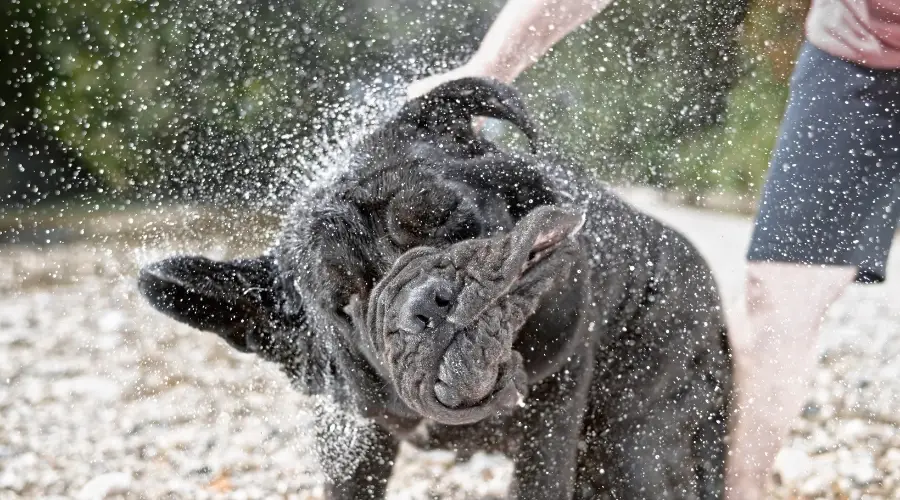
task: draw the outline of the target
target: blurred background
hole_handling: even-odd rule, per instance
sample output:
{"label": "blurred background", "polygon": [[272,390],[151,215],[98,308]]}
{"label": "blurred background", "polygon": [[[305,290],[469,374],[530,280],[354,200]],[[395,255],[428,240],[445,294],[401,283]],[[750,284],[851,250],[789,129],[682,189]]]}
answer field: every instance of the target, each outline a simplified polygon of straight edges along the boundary
{"label": "blurred background", "polygon": [[[0,208],[24,209],[67,197],[133,203],[158,199],[250,199],[272,193],[284,179],[284,168],[299,154],[302,140],[328,124],[321,118],[338,103],[364,99],[366,88],[398,86],[412,78],[455,65],[473,51],[503,2],[496,0],[461,0],[457,2],[300,0],[130,0],[75,2],[67,0],[4,0],[0,9],[4,27],[0,40]],[[721,16],[739,2],[732,0],[624,0],[569,37],[517,83],[560,143],[608,180],[641,183],[685,194],[688,200],[718,194],[756,197],[783,108],[794,55],[800,42],[808,0],[755,0],[737,39],[737,57],[723,61],[717,52],[729,48],[731,32],[721,27]]]}

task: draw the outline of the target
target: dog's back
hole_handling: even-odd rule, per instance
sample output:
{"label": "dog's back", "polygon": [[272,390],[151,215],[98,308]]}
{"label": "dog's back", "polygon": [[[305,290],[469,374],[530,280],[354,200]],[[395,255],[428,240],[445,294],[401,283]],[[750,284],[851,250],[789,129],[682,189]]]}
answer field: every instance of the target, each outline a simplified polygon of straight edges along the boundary
{"label": "dog's back", "polygon": [[[591,200],[585,236],[592,249],[592,277],[595,301],[600,320],[594,329],[596,363],[585,427],[580,473],[592,479],[578,483],[593,485],[589,499],[613,485],[613,490],[631,492],[621,498],[646,498],[646,491],[664,492],[674,484],[691,484],[683,498],[720,498],[723,490],[726,433],[728,428],[728,405],[732,392],[732,372],[730,352],[719,292],[706,261],[682,235],[628,205],[606,189]],[[624,463],[604,455],[603,450],[617,449],[632,456],[625,468],[609,470],[610,465]],[[669,498],[663,494],[653,498]]]}

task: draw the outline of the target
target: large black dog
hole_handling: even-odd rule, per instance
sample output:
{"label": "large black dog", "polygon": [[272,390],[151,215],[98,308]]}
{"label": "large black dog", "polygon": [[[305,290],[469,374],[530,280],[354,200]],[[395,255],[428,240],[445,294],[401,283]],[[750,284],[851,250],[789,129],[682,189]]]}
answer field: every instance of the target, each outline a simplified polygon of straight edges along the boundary
{"label": "large black dog", "polygon": [[[547,150],[512,88],[489,81],[466,79],[448,83],[411,102],[356,147],[349,171],[296,203],[276,244],[262,257],[225,262],[181,255],[143,268],[139,288],[154,307],[180,321],[219,334],[234,347],[280,364],[301,391],[326,396],[346,412],[337,426],[333,417],[317,431],[330,499],[383,498],[400,441],[457,451],[461,457],[478,450],[503,451],[515,461],[514,498],[567,499],[722,498],[728,406],[732,389],[730,357],[718,292],[705,261],[682,236],[630,207]],[[488,116],[512,122],[529,137],[531,153],[508,152],[472,132],[472,116]]]}

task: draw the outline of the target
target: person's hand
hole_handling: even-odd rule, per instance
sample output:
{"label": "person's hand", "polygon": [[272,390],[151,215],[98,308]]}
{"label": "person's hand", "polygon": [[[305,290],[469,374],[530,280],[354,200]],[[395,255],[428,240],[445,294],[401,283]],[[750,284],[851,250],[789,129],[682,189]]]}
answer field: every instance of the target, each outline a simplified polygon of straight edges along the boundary
{"label": "person's hand", "polygon": [[487,78],[492,77],[480,67],[471,62],[444,73],[440,73],[412,82],[407,89],[407,95],[408,99],[413,99],[421,96],[443,83],[467,77],[478,77]]}

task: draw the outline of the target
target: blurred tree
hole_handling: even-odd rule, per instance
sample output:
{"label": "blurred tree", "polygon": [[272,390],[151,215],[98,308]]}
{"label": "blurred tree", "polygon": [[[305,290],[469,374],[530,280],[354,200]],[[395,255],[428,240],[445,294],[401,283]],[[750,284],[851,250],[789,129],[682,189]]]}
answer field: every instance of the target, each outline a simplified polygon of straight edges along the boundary
{"label": "blurred tree", "polygon": [[[546,111],[545,121],[554,122],[572,148],[598,168],[604,178],[636,181],[686,192],[692,197],[714,190],[756,194],[766,169],[787,96],[787,83],[802,36],[808,0],[763,0],[750,6],[740,1],[714,0],[701,1],[659,0],[644,2],[621,0],[613,4],[609,11],[563,43],[554,57],[547,59],[531,76],[530,84]],[[540,92],[549,87],[556,92]]]}
{"label": "blurred tree", "polygon": [[45,121],[67,142],[77,146],[86,159],[115,186],[124,187],[170,182],[187,188],[214,178],[216,182],[199,190],[217,193],[213,187],[230,187],[233,196],[254,189],[273,174],[272,160],[279,150],[278,141],[305,135],[315,112],[328,104],[351,75],[349,69],[361,70],[361,64],[350,64],[351,48],[367,38],[365,31],[352,26],[353,19],[343,14],[343,6],[337,1],[277,5],[264,2],[175,2],[153,1],[78,4],[61,0],[50,0],[52,15],[45,49],[57,62],[58,77],[39,93]]}
{"label": "blurred tree", "polygon": [[[277,190],[278,172],[300,155],[301,139],[313,133],[327,108],[343,97],[364,98],[359,83],[401,81],[425,70],[455,64],[474,49],[503,0],[464,0],[454,3],[323,0],[107,0],[91,2],[60,0],[9,0],[0,13],[11,20],[0,46],[0,127],[7,131],[41,130],[71,146],[86,165],[116,188],[252,197]],[[762,145],[748,145],[745,131],[774,137],[785,82],[800,33],[795,24],[804,2],[788,8],[763,0],[754,9],[743,38],[744,56],[739,58],[735,40],[746,5],[744,0],[619,0],[608,12],[569,38],[521,84],[554,133],[609,178],[629,177],[667,187],[692,186],[699,191],[721,186],[749,190],[760,174]],[[737,160],[753,163],[741,166],[739,176],[725,162]]]}
{"label": "blurred tree", "polygon": [[94,185],[94,180],[82,170],[77,155],[70,154],[66,145],[57,140],[56,136],[43,125],[40,91],[49,87],[57,76],[53,64],[42,50],[49,17],[48,12],[40,3],[11,0],[5,12],[0,7],[0,14],[5,24],[0,35],[0,208],[26,206],[46,198],[68,193],[83,192]]}
{"label": "blurred tree", "polygon": [[[199,0],[188,2],[165,0],[70,2],[66,0],[18,0],[6,10],[36,41],[23,51],[12,45],[7,52],[15,53],[10,90],[24,90],[29,100],[3,112],[0,123],[13,128],[25,108],[40,110],[38,118],[24,125],[46,130],[73,147],[89,166],[115,188],[156,190],[172,193],[253,197],[272,189],[271,182],[288,157],[299,155],[300,139],[313,132],[317,117],[338,99],[352,91],[353,83],[381,76],[409,78],[413,65],[402,66],[397,62],[423,56],[414,46],[432,44],[434,49],[454,47],[460,53],[460,37],[485,23],[470,6],[443,8],[433,5],[423,9],[410,0],[398,8],[384,9],[380,2],[224,0]],[[24,70],[38,79],[21,77]]]}
{"label": "blurred tree", "polygon": [[34,114],[39,107],[36,89],[46,86],[53,78],[52,68],[43,57],[39,46],[46,31],[46,11],[33,5],[25,6],[17,0],[12,0],[14,8],[9,7],[3,12],[5,25],[0,36],[0,90],[0,111],[8,128],[18,128],[26,126],[33,120]]}

